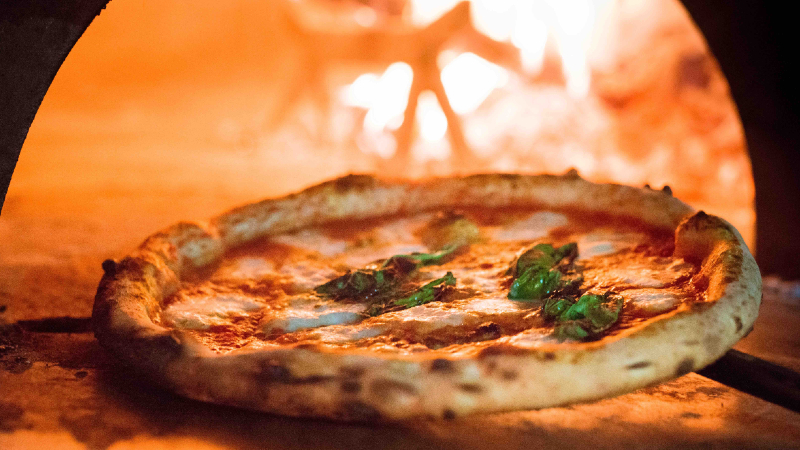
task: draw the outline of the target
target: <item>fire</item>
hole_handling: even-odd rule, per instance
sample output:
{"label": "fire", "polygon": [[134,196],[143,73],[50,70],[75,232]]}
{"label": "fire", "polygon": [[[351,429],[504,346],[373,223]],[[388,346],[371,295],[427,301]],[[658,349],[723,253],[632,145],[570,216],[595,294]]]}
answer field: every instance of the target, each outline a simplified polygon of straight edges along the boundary
{"label": "fire", "polygon": [[460,54],[444,65],[441,71],[441,80],[448,98],[455,112],[463,115],[475,111],[489,96],[496,89],[502,87],[508,82],[509,76],[508,71],[470,52]]}
{"label": "fire", "polygon": [[[174,27],[174,17],[187,17],[178,2],[170,1],[143,10],[123,3],[109,9],[93,24],[60,70],[25,144],[38,150],[22,155],[49,155],[42,161],[58,161],[66,154],[56,143],[76,141],[93,164],[119,164],[106,150],[134,138],[153,140],[136,145],[169,150],[180,167],[201,148],[226,162],[235,175],[223,177],[243,192],[279,185],[287,189],[353,171],[412,177],[488,171],[563,173],[573,167],[591,181],[672,187],[675,195],[696,207],[729,218],[752,242],[754,189],[739,119],[724,78],[690,17],[677,0],[471,0],[468,8],[454,0],[410,0],[399,2],[321,2],[304,0],[257,3],[236,1],[211,5],[191,17],[192,27]],[[51,185],[57,178],[42,173],[35,185]],[[94,174],[117,173],[105,166]],[[15,176],[21,179],[26,167],[22,163]],[[97,145],[82,147],[89,135]]]}
{"label": "fire", "polygon": [[[577,97],[583,97],[588,94],[591,82],[588,53],[598,24],[598,17],[605,17],[604,12],[613,8],[613,0],[471,0],[472,22],[477,30],[496,41],[509,42],[520,50],[520,57],[523,67],[528,74],[535,75],[541,71],[548,41],[552,40],[557,47],[568,92]],[[427,25],[457,4],[461,0],[411,0],[411,20],[417,26]]]}
{"label": "fire", "polygon": [[[472,0],[471,21],[474,29],[494,40],[517,48],[523,71],[529,76],[536,76],[542,71],[549,41],[558,49],[566,92],[577,99],[588,96],[591,84],[591,73],[588,54],[596,24],[597,12],[608,7],[613,0],[501,0]],[[366,110],[363,122],[363,137],[369,144],[361,147],[364,151],[373,152],[388,158],[395,155],[397,143],[391,133],[402,125],[415,70],[405,62],[394,62],[382,74],[370,73],[362,74],[342,90],[340,97],[345,105]],[[478,109],[496,90],[505,86],[511,77],[508,70],[472,52],[445,50],[438,55],[441,82],[453,112],[461,116],[469,115]],[[420,138],[428,143],[439,142],[439,146],[428,145],[431,155],[419,157],[419,144],[415,155],[417,160],[437,159],[449,153],[449,146],[445,139],[448,128],[448,119],[434,93],[429,91],[420,94],[417,103],[415,124]],[[409,19],[414,26],[426,27],[456,6],[460,0],[411,0]],[[359,10],[355,14],[356,22],[367,24],[366,14]]]}

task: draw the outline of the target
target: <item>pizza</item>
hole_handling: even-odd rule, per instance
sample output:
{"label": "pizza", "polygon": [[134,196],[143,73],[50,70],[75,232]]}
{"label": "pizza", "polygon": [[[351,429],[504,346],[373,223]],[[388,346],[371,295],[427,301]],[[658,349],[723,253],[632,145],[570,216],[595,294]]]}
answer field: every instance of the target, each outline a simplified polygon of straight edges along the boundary
{"label": "pizza", "polygon": [[739,233],[725,220],[694,210],[665,191],[592,183],[571,172],[562,176],[490,174],[419,181],[387,181],[364,175],[353,175],[326,182],[292,195],[243,206],[201,223],[179,223],[148,238],[134,253],[118,261],[106,260],[93,311],[94,332],[102,345],[140,373],[180,395],[204,401],[287,415],[357,421],[402,419],[417,416],[452,418],[473,413],[542,408],[613,396],[686,374],[713,362],[751,330],[761,301],[761,275]]}

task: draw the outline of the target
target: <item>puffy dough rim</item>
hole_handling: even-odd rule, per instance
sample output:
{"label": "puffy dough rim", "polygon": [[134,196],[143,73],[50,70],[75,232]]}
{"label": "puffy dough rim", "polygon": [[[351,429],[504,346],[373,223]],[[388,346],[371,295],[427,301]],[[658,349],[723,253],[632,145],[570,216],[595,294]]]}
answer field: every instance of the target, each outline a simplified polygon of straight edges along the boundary
{"label": "puffy dough rim", "polygon": [[[239,207],[203,223],[179,223],[149,237],[134,253],[117,263],[108,262],[95,299],[93,315],[95,334],[101,344],[135,369],[180,394],[195,399],[287,415],[361,421],[426,416],[449,418],[472,413],[541,408],[613,396],[698,370],[719,358],[752,328],[761,301],[761,278],[757,265],[738,232],[725,220],[698,212],[664,192],[619,185],[591,183],[576,176],[486,174],[459,178],[440,178],[417,183],[384,181],[365,175],[353,175],[326,182],[292,195]],[[575,209],[637,219],[654,227],[675,232],[676,255],[701,263],[695,282],[707,286],[705,301],[668,313],[619,334],[595,342],[537,346],[533,348],[498,344],[473,353],[441,358],[432,353],[401,356],[310,347],[215,355],[184,333],[155,325],[164,299],[177,290],[182,275],[219,260],[226,250],[259,238],[332,221],[414,213],[444,207],[490,206],[516,206]]]}

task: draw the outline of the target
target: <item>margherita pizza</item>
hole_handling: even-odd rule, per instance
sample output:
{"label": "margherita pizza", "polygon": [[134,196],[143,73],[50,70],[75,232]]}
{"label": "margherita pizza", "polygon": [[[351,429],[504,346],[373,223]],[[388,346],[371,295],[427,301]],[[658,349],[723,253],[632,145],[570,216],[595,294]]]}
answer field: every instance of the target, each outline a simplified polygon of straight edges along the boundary
{"label": "margherita pizza", "polygon": [[347,176],[289,196],[240,207],[204,223],[180,223],[148,238],[135,253],[117,262],[107,261],[95,302],[94,319],[97,338],[111,352],[169,389],[195,399],[294,416],[324,417],[342,420],[398,419],[413,416],[454,417],[472,413],[549,407],[613,396],[688,373],[715,361],[751,329],[761,300],[761,279],[756,264],[738,232],[724,220],[694,210],[666,192],[588,182],[573,173],[562,176],[481,175],[416,182],[386,182],[367,176]]}

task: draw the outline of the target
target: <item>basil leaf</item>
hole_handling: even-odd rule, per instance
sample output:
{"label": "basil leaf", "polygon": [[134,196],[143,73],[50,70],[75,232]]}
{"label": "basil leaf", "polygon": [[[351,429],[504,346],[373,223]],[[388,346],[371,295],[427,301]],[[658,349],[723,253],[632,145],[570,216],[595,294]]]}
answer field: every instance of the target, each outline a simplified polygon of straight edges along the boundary
{"label": "basil leaf", "polygon": [[586,318],[587,314],[587,310],[593,310],[598,308],[602,305],[603,299],[602,297],[595,295],[584,295],[579,298],[577,302],[573,305],[559,317],[559,320],[576,320]]}
{"label": "basil leaf", "polygon": [[363,297],[375,292],[380,287],[384,286],[387,283],[386,274],[381,271],[361,270],[357,270],[345,274],[321,285],[315,288],[316,292],[323,295],[327,295],[335,297]]}
{"label": "basil leaf", "polygon": [[559,320],[573,320],[588,319],[593,330],[599,331],[607,328],[618,320],[622,305],[622,298],[611,293],[607,293],[601,296],[597,295],[584,295],[573,305],[559,317]]}
{"label": "basil leaf", "polygon": [[531,266],[524,271],[512,284],[509,290],[508,298],[514,300],[522,300],[531,301],[540,300],[556,291],[562,276],[559,271],[549,270],[543,270],[535,266]]}
{"label": "basil leaf", "polygon": [[531,267],[537,267],[548,270],[560,265],[567,267],[571,267],[578,255],[578,248],[577,243],[572,242],[564,245],[558,248],[554,248],[551,244],[542,243],[536,245],[522,254],[515,263],[509,270],[509,274],[518,276]]}
{"label": "basil leaf", "polygon": [[[453,245],[444,248],[438,252],[430,253],[416,253],[395,255],[389,258],[383,263],[382,268],[395,267],[402,269],[401,271],[407,273],[424,266],[440,264],[444,262],[458,250],[462,247]],[[413,269],[408,270],[409,264],[413,265]]]}
{"label": "basil leaf", "polygon": [[552,298],[547,300],[543,308],[543,312],[546,318],[555,318],[560,317],[562,313],[570,308],[575,302],[567,298]]}
{"label": "basil leaf", "polygon": [[555,314],[556,306],[551,306],[552,314],[548,315],[547,305],[545,305],[545,316],[554,317],[559,321],[553,334],[561,340],[568,339],[582,339],[590,336],[594,336],[606,330],[617,322],[624,302],[621,296],[609,292],[602,295],[584,295],[560,314]]}
{"label": "basil leaf", "polygon": [[577,322],[572,321],[557,324],[554,330],[554,335],[560,342],[568,339],[579,340],[589,337],[590,334]]}
{"label": "basil leaf", "polygon": [[395,255],[387,259],[381,266],[380,270],[362,269],[352,271],[316,287],[315,291],[320,294],[336,298],[349,298],[355,300],[363,300],[375,296],[390,296],[395,291],[405,278],[423,266],[438,264],[444,262],[456,252],[460,247],[452,246],[435,253],[418,253]]}
{"label": "basil leaf", "polygon": [[522,254],[507,272],[515,277],[509,290],[508,299],[532,301],[541,300],[557,293],[565,295],[577,295],[583,279],[580,275],[572,273],[573,267],[569,267],[577,256],[577,243],[569,243],[555,249],[551,244],[543,243],[536,245]]}
{"label": "basil leaf", "polygon": [[517,260],[512,270],[513,274],[519,276],[531,267],[538,267],[539,269],[550,270],[557,262],[554,257],[555,250],[551,244],[538,244],[537,245],[523,253]]}
{"label": "basil leaf", "polygon": [[447,272],[445,276],[434,280],[426,284],[418,289],[409,296],[405,298],[399,299],[392,302],[397,306],[403,306],[408,308],[431,302],[441,296],[447,286],[454,286],[456,283],[456,279],[451,272]]}

